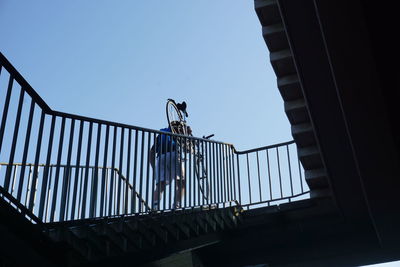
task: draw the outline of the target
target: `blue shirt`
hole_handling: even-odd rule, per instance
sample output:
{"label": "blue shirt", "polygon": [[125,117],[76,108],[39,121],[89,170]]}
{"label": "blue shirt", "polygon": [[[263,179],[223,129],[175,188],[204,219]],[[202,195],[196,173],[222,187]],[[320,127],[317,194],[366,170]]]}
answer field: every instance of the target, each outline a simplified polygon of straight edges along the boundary
{"label": "blue shirt", "polygon": [[[176,144],[175,140],[173,140],[172,136],[166,135],[158,135],[156,141],[157,142],[156,151],[157,154],[163,154],[169,152],[175,151],[176,149]],[[169,128],[164,128],[160,129],[160,131],[167,132],[171,133],[172,132],[170,128],[168,127]],[[172,145],[172,149],[171,148]]]}

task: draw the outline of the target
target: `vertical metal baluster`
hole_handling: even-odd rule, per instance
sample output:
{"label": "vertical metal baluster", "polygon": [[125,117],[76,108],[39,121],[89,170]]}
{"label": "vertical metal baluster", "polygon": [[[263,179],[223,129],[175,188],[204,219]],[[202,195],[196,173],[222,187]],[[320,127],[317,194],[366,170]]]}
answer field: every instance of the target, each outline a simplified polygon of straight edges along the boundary
{"label": "vertical metal baluster", "polygon": [[259,192],[260,202],[262,201],[262,197],[261,182],[260,174],[259,159],[259,154],[257,150],[256,152],[257,166],[258,176],[259,188]]}
{"label": "vertical metal baluster", "polygon": [[179,198],[180,205],[179,209],[184,207],[184,198],[185,198],[183,189],[183,185],[185,177],[184,171],[184,158],[182,152],[183,152],[182,147],[183,138],[181,137],[177,137],[176,140],[176,157],[177,161],[176,172],[175,172],[177,177],[179,173],[179,175],[178,188],[176,188]]}
{"label": "vertical metal baluster", "polygon": [[[50,222],[53,222],[54,220],[55,213],[56,207],[58,188],[59,178],[60,168],[62,153],[64,137],[65,123],[65,117],[62,118],[61,127],[59,141],[58,153],[57,160],[56,171],[54,185],[53,195],[51,208],[50,217]],[[60,213],[61,215],[63,211],[61,209]]]}
{"label": "vertical metal baluster", "polygon": [[[268,149],[266,150],[267,160],[267,166],[268,174],[269,186],[270,196],[270,200],[272,200],[272,183],[271,178],[270,167],[270,163]],[[268,202],[268,205],[270,205],[270,202]]]}
{"label": "vertical metal baluster", "polygon": [[[170,162],[169,167],[170,165],[169,172],[170,183],[169,190],[169,209],[171,209],[173,208],[172,199],[172,187],[173,183],[176,183],[176,181],[177,180],[173,179],[177,177],[172,177],[172,172],[173,166],[172,168],[173,159],[172,161],[173,156],[172,155],[174,154],[172,150],[172,145],[174,138],[174,137],[169,135],[166,137],[168,137],[170,142],[166,145],[169,145],[169,160]],[[174,199],[176,199],[177,195],[176,197],[174,193]],[[175,173],[176,176],[176,171]],[[174,169],[176,170],[176,168]],[[175,203],[175,200],[174,201]]]}
{"label": "vertical metal baluster", "polygon": [[[247,166],[248,180],[249,196],[249,204],[252,204],[251,192],[251,188],[250,173],[249,159],[248,152],[246,155],[247,162]],[[249,210],[249,205],[248,208]]]}
{"label": "vertical metal baluster", "polygon": [[215,190],[213,180],[214,182],[214,178],[213,171],[214,167],[213,162],[214,164],[213,153],[213,149],[212,151],[213,144],[214,143],[210,142],[208,144],[208,151],[209,167],[207,170],[207,176],[209,188],[208,191],[208,196],[210,207],[211,209],[211,204],[215,203],[212,201],[215,201],[213,197],[213,193]]}
{"label": "vertical metal baluster", "polygon": [[118,127],[114,126],[113,138],[112,153],[111,173],[110,180],[110,192],[109,199],[108,216],[112,215],[112,209],[114,193],[113,191],[114,189],[114,180],[115,166],[116,140],[117,132],[117,128]]}
{"label": "vertical metal baluster", "polygon": [[80,177],[79,194],[78,211],[77,217],[78,219],[80,218],[79,215],[80,214],[84,211],[84,207],[82,206],[83,190],[84,177],[85,167],[80,167]]}
{"label": "vertical metal baluster", "polygon": [[[293,196],[293,187],[292,174],[290,161],[290,157],[288,145],[286,145],[287,154],[288,160],[289,176],[290,180],[291,192],[291,196]],[[289,203],[291,200],[291,198],[289,198]]]}
{"label": "vertical metal baluster", "polygon": [[42,110],[39,128],[37,143],[34,169],[32,183],[29,205],[29,210],[33,212],[34,205],[35,191],[37,181],[38,177],[38,168],[40,155],[42,139],[45,116],[44,110],[43,112]]}
{"label": "vertical metal baluster", "polygon": [[230,152],[230,146],[226,146],[227,153],[229,165],[229,180],[230,188],[229,186],[230,195],[229,197],[230,205],[232,205],[232,200],[234,200],[233,193],[234,195],[233,185],[233,181],[232,176],[233,178],[232,167],[232,156]]}
{"label": "vertical metal baluster", "polygon": [[189,204],[190,208],[192,205],[192,148],[193,142],[192,144],[192,139],[189,138],[189,171]]}
{"label": "vertical metal baluster", "polygon": [[281,175],[280,166],[279,151],[277,146],[276,149],[277,158],[278,170],[279,178],[280,188],[281,198],[283,198],[283,193],[282,184]]}
{"label": "vertical metal baluster", "polygon": [[91,152],[92,138],[93,122],[90,122],[89,125],[88,142],[87,146],[86,161],[85,172],[84,185],[82,202],[81,219],[85,218],[86,212],[87,206],[86,208],[86,203],[88,191],[89,171],[90,160]]}
{"label": "vertical metal baluster", "polygon": [[168,135],[164,134],[162,135],[166,138],[163,138],[164,143],[163,145],[165,150],[164,150],[165,152],[164,157],[165,155],[164,166],[164,182],[165,186],[164,186],[163,203],[163,210],[167,209],[166,208],[166,197],[167,189],[166,191],[167,181],[167,153]]}
{"label": "vertical metal baluster", "polygon": [[157,152],[157,136],[155,132],[153,138],[154,149],[154,153],[153,158],[154,162],[153,173],[152,187],[151,194],[151,208],[155,207],[154,206],[154,201],[156,200],[154,197],[155,192],[156,188],[155,185],[158,180],[158,174],[159,174],[157,170],[157,160],[156,156]]}
{"label": "vertical metal baluster", "polygon": [[132,200],[131,209],[131,213],[136,213],[136,187],[137,173],[137,169],[138,147],[138,134],[139,134],[138,130],[135,130],[135,136],[134,155],[134,166],[133,175],[133,179]]}
{"label": "vertical metal baluster", "polygon": [[[140,170],[140,175],[139,186],[139,190],[141,193],[141,189],[143,182],[143,168],[144,155],[145,137],[145,133],[146,132],[142,131],[141,149],[141,153]],[[142,195],[140,194],[138,198],[138,210],[140,210],[141,202]],[[135,194],[137,194],[136,190],[135,189]]]}
{"label": "vertical metal baluster", "polygon": [[236,181],[235,168],[235,157],[233,147],[229,147],[230,151],[231,160],[232,168],[232,178],[233,188],[233,192],[232,197],[233,195],[233,200],[237,201]]}
{"label": "vertical metal baluster", "polygon": [[300,164],[300,160],[298,158],[298,164],[299,174],[301,189],[301,193],[305,192],[304,191],[303,185],[302,172]]}
{"label": "vertical metal baluster", "polygon": [[[184,177],[184,189],[185,187],[184,196],[182,203],[184,200],[183,206],[185,209],[188,205],[188,195],[187,191],[188,187],[188,181],[187,162],[187,153],[186,148],[187,142],[187,138],[183,137],[183,142],[184,142],[181,148],[182,151],[181,152],[183,158],[183,162],[184,168],[182,176]],[[182,189],[183,191],[183,188]]]}
{"label": "vertical metal baluster", "polygon": [[47,193],[47,185],[49,178],[49,172],[51,156],[53,147],[54,129],[56,121],[56,116],[53,115],[51,119],[50,133],[48,146],[47,147],[47,153],[46,166],[44,167],[43,176],[42,187],[39,205],[39,219],[43,220],[43,213],[45,205],[46,199],[50,198],[50,197]]}
{"label": "vertical metal baluster", "polygon": [[18,165],[14,165],[13,169],[13,173],[11,185],[12,185],[11,188],[11,195],[13,194],[15,187],[17,173],[18,169]]}
{"label": "vertical metal baluster", "polygon": [[222,145],[222,154],[223,164],[222,168],[223,174],[223,190],[224,206],[224,208],[227,201],[227,184],[226,161],[226,152],[225,145]]}
{"label": "vertical metal baluster", "polygon": [[[194,176],[193,182],[194,188],[194,206],[196,206],[200,204],[199,201],[200,197],[199,178],[200,174],[199,169],[199,152],[200,154],[199,146],[199,142],[198,140],[194,140],[195,144],[195,153],[193,157]],[[197,176],[196,174],[197,172]]]}
{"label": "vertical metal baluster", "polygon": [[221,203],[222,201],[222,185],[221,181],[222,177],[221,172],[222,174],[221,161],[221,146],[220,144],[216,144],[216,153],[217,173],[217,191],[218,203]]}
{"label": "vertical metal baluster", "polygon": [[229,206],[231,206],[231,201],[230,203],[231,197],[231,192],[230,187],[231,189],[230,171],[230,161],[229,156],[228,149],[227,145],[224,145],[225,162],[226,167],[226,191],[227,201],[229,201]]}
{"label": "vertical metal baluster", "polygon": [[[182,143],[182,137],[180,137],[176,138],[175,157],[175,174],[177,179],[179,173],[179,182],[176,178],[174,183],[178,183],[178,188],[175,184],[176,191],[178,195],[177,197],[179,200],[179,205],[178,209],[183,207],[183,180],[184,179],[182,167],[183,165],[183,159],[181,153],[182,152],[179,145],[180,144]],[[179,142],[178,139],[179,138]]]}
{"label": "vertical metal baluster", "polygon": [[130,170],[131,152],[131,147],[132,141],[131,143],[132,130],[130,129],[128,129],[128,143],[127,158],[127,162],[126,169],[127,173],[125,183],[125,196],[124,213],[127,214],[128,212],[128,208],[129,188]]}
{"label": "vertical metal baluster", "polygon": [[[148,132],[148,136],[147,155],[147,167],[146,176],[145,195],[145,202],[148,206],[149,200],[148,202],[149,193],[149,189],[150,171],[150,158],[151,140],[151,136],[152,136],[151,132]],[[140,188],[140,195],[142,199],[143,199],[142,185]],[[138,212],[142,212],[141,208]],[[140,207],[142,206],[141,204]]]}
{"label": "vertical metal baluster", "polygon": [[226,162],[225,149],[225,145],[222,144],[221,146],[221,150],[222,168],[222,184],[223,192],[222,190],[224,206],[225,207],[227,199],[227,195],[226,178]]}
{"label": "vertical metal baluster", "polygon": [[62,191],[61,202],[60,217],[60,221],[63,221],[65,216],[67,216],[66,206],[67,192],[69,192],[70,176],[70,166],[72,153],[73,139],[74,129],[75,123],[75,119],[71,119],[70,133],[69,142],[67,156],[67,163],[65,169],[66,170],[65,175],[63,181]]}
{"label": "vertical metal baluster", "polygon": [[230,168],[230,160],[229,156],[228,149],[227,145],[224,145],[224,150],[226,161],[226,193],[227,201],[229,201],[229,205],[231,206],[231,201],[230,203],[231,197],[231,182],[230,175],[231,177]]}
{"label": "vertical metal baluster", "polygon": [[97,198],[98,182],[99,161],[100,145],[101,135],[101,131],[102,125],[98,123],[97,132],[96,146],[95,159],[95,165],[93,171],[93,179],[91,185],[91,192],[90,197],[91,195],[90,206],[90,210],[89,217],[91,218],[95,217],[98,197]]}
{"label": "vertical metal baluster", "polygon": [[205,179],[207,179],[206,175],[207,159],[207,154],[204,147],[204,141],[201,141],[202,158],[201,165],[202,165],[200,170],[201,170],[202,173],[201,174],[203,179],[201,179],[202,186],[203,190],[202,198],[202,205],[205,205],[206,198],[205,197],[206,192],[205,183]]}
{"label": "vertical metal baluster", "polygon": [[[204,167],[204,188],[205,196],[204,201],[204,205],[209,205],[210,193],[210,183],[209,164],[209,157],[208,153],[209,151],[208,149],[209,141],[207,140],[203,142],[203,151],[205,160]],[[208,184],[208,189],[207,187]]]}
{"label": "vertical metal baluster", "polygon": [[[105,178],[105,186],[104,203],[104,212],[103,210],[104,215],[108,214],[107,213],[107,209],[109,201],[109,194],[110,196],[109,189],[109,168],[104,168],[106,169]],[[103,215],[103,214],[101,215],[102,217]]]}
{"label": "vertical metal baluster", "polygon": [[[73,195],[71,210],[71,215],[70,217],[73,221],[75,218],[75,212],[77,199],[78,185],[79,181],[80,163],[81,154],[82,142],[84,125],[84,121],[80,121],[79,133],[77,150],[76,163],[75,177]],[[79,210],[78,213],[79,215]]]}
{"label": "vertical metal baluster", "polygon": [[107,194],[106,190],[107,182],[106,176],[108,171],[107,168],[108,150],[109,134],[109,130],[110,126],[108,125],[106,125],[106,132],[104,148],[103,162],[102,179],[101,189],[101,193],[100,198],[101,196],[100,207],[100,217],[101,217],[106,213],[105,208],[106,206],[107,208],[107,204],[105,204],[106,198],[107,200],[106,194]]}
{"label": "vertical metal baluster", "polygon": [[72,168],[74,168],[70,166],[69,169],[67,176],[68,181],[67,188],[66,206],[65,216],[66,220],[68,220],[68,216],[71,202],[70,203],[71,197],[71,193],[72,175]]}
{"label": "vertical metal baluster", "polygon": [[[22,191],[25,175],[25,171],[27,158],[29,146],[30,137],[31,133],[33,117],[34,113],[35,102],[31,98],[31,103],[30,108],[28,122],[26,133],[24,148],[22,163],[18,188],[17,196],[17,200],[21,200]],[[38,217],[41,219],[43,218]]]}
{"label": "vertical metal baluster", "polygon": [[32,169],[33,165],[28,165],[30,166],[29,169],[28,180],[26,189],[25,204],[23,205],[28,206],[28,202],[30,197],[30,189],[32,181],[32,173],[33,175]]}
{"label": "vertical metal baluster", "polygon": [[117,195],[118,197],[117,192],[117,185],[118,181],[117,177],[119,177],[119,172],[117,168],[114,169],[115,174],[114,185],[114,200],[113,198],[114,204],[114,215],[118,215],[117,211],[117,207],[119,203],[118,200]]}
{"label": "vertical metal baluster", "polygon": [[123,177],[122,173],[123,171],[123,159],[124,141],[124,133],[125,128],[121,128],[120,146],[120,150],[119,169],[118,182],[117,189],[118,187],[117,198],[117,212],[118,216],[120,214],[121,198],[121,184]]}
{"label": "vertical metal baluster", "polygon": [[213,167],[212,166],[213,180],[212,178],[213,186],[213,203],[217,203],[217,196],[216,177],[216,170],[215,172],[216,166],[216,157],[215,148],[216,144],[214,143],[212,143]]}
{"label": "vertical metal baluster", "polygon": [[24,97],[24,91],[21,87],[19,98],[18,108],[17,110],[16,121],[15,121],[13,137],[12,142],[9,158],[9,164],[7,165],[4,184],[4,189],[9,192],[9,188],[12,171],[14,161],[15,151],[16,148],[19,129],[21,116],[22,109]]}
{"label": "vertical metal baluster", "polygon": [[44,194],[45,195],[47,196],[44,203],[45,207],[44,215],[46,220],[42,220],[45,221],[47,221],[49,218],[49,213],[48,215],[49,210],[50,198],[51,187],[53,171],[53,166],[51,165],[47,165],[48,168],[50,173],[49,172],[48,182],[48,186],[43,190],[45,191]]}
{"label": "vertical metal baluster", "polygon": [[5,129],[7,118],[9,106],[11,95],[13,84],[14,79],[12,75],[10,75],[9,79],[7,92],[4,105],[2,119],[0,127],[0,154],[1,156],[3,140]]}
{"label": "vertical metal baluster", "polygon": [[239,199],[239,203],[242,204],[241,195],[241,186],[240,171],[240,167],[239,154],[235,154],[237,155],[237,165],[238,181],[238,189]]}
{"label": "vertical metal baluster", "polygon": [[[199,180],[200,180],[199,161],[199,152],[200,154],[199,146],[199,142],[198,140],[194,140],[195,144],[195,149],[194,160],[193,165],[194,163],[194,168],[195,174],[194,172],[195,179],[193,179],[194,191],[194,204],[195,206],[201,204],[199,203],[200,195]],[[196,174],[197,172],[197,176]]]}

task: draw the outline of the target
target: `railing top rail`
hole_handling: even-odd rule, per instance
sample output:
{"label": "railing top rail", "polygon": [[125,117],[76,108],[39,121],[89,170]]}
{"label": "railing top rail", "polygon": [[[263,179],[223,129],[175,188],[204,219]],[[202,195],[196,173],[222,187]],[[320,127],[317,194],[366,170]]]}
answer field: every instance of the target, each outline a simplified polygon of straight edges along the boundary
{"label": "railing top rail", "polygon": [[233,147],[235,153],[238,154],[245,154],[259,151],[269,149],[278,147],[288,145],[295,143],[295,142],[293,139],[292,141],[284,142],[271,145],[261,147],[247,150],[242,151],[238,151]]}
{"label": "railing top rail", "polygon": [[46,113],[51,113],[52,111],[51,109],[46,103],[32,87],[23,77],[13,66],[1,52],[0,53],[0,61],[1,63],[14,79],[18,81],[18,82],[21,86],[34,100]]}

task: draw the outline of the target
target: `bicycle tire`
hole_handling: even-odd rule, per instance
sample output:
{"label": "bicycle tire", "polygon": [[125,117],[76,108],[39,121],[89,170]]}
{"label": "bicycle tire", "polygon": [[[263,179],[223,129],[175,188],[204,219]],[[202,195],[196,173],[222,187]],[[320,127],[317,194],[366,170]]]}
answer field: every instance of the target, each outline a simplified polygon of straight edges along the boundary
{"label": "bicycle tire", "polygon": [[[206,168],[204,166],[204,161],[197,156],[198,157],[195,162],[196,162],[195,172],[198,182],[198,186],[205,200],[208,200],[209,194],[210,189],[208,181],[208,177]],[[202,169],[202,171],[203,172],[199,173],[199,170],[200,166]],[[201,174],[202,173],[203,174],[201,177]]]}
{"label": "bicycle tire", "polygon": [[178,124],[183,124],[185,123],[182,115],[180,111],[173,100],[168,100],[166,106],[166,113],[169,127],[170,127],[172,133],[179,134],[183,134],[177,131],[176,132],[176,127],[174,127],[173,123],[176,121],[180,123]]}

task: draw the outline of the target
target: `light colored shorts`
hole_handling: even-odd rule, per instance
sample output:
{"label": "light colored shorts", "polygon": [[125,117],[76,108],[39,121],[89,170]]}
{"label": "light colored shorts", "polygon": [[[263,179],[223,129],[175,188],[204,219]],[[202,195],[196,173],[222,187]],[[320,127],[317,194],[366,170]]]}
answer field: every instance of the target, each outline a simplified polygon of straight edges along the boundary
{"label": "light colored shorts", "polygon": [[179,180],[182,176],[183,173],[183,180],[184,178],[184,164],[181,160],[177,159],[177,155],[178,156],[176,152],[168,152],[164,154],[162,154],[156,159],[156,163],[155,168],[156,166],[155,175],[156,183],[165,181],[167,185],[171,182],[171,178],[174,179]]}

